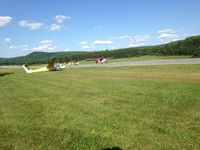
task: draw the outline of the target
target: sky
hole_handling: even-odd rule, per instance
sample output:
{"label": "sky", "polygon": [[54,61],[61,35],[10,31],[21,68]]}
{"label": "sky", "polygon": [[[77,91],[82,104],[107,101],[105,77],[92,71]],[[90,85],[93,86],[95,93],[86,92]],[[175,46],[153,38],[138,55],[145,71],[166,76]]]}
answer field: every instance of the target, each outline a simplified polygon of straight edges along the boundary
{"label": "sky", "polygon": [[53,52],[64,51],[96,51],[108,49],[108,50],[131,47],[145,46],[162,44],[178,40],[184,39],[189,36],[200,35],[200,0],[0,0],[0,58],[5,57],[13,57],[26,55],[35,51]]}

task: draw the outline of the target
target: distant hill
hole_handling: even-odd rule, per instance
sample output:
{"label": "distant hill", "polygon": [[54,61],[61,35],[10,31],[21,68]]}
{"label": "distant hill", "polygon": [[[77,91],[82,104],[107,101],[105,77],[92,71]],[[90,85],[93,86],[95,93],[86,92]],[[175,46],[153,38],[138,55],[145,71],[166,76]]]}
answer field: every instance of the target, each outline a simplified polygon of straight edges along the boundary
{"label": "distant hill", "polygon": [[126,57],[140,56],[147,55],[191,55],[194,57],[200,57],[200,36],[191,36],[193,37],[189,37],[184,40],[177,41],[166,44],[159,45],[155,46],[150,46],[136,47],[113,50],[109,50],[90,52],[84,52],[80,51],[72,52],[51,52],[53,53],[47,52],[34,52],[29,54],[25,56],[10,58],[0,58],[0,65],[5,65],[5,64],[9,65],[14,64],[34,64],[47,63],[50,59],[55,58],[60,62],[66,62],[74,60],[81,60],[90,58],[105,57],[121,58]]}
{"label": "distant hill", "polygon": [[0,65],[5,64],[25,64],[23,63],[33,64],[46,63],[53,58],[61,58],[66,55],[73,55],[82,53],[81,54],[85,53],[86,52],[81,52],[77,51],[75,52],[33,52],[25,56],[16,57],[10,58],[0,58]]}

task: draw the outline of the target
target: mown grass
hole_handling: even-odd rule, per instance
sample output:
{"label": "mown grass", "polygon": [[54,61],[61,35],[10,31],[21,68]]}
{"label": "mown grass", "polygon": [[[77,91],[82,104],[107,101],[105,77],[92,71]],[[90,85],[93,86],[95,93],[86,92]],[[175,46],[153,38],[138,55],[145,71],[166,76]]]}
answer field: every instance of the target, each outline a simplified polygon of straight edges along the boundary
{"label": "mown grass", "polygon": [[[147,56],[132,57],[127,58],[111,59],[107,62],[111,63],[126,62],[131,62],[140,61],[155,60],[170,59],[180,59],[187,58],[191,58],[191,56],[190,55],[176,56],[159,56],[149,55],[145,55]],[[79,62],[82,64],[91,64],[95,63],[95,59],[94,61],[88,61],[87,60]]]}
{"label": "mown grass", "polygon": [[172,65],[170,66],[122,67],[106,68],[73,68],[59,72],[50,72],[34,74],[25,74],[23,70],[16,70],[12,76],[5,76],[0,78],[0,149],[100,149],[117,146],[123,149],[199,149],[200,143],[200,65]]}
{"label": "mown grass", "polygon": [[5,68],[0,68],[0,77],[6,75],[12,74],[14,72],[12,70]]}

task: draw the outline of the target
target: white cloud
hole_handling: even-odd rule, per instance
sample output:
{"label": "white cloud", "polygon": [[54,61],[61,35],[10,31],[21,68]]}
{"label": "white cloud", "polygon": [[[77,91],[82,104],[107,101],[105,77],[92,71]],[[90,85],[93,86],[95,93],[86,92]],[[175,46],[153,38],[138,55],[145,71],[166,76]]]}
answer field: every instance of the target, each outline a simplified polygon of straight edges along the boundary
{"label": "white cloud", "polygon": [[110,40],[97,40],[92,43],[95,45],[110,45],[114,43]]}
{"label": "white cloud", "polygon": [[86,45],[82,45],[81,49],[88,50],[86,49],[90,49],[90,46]]}
{"label": "white cloud", "polygon": [[68,48],[64,49],[64,51],[71,51],[69,50],[71,49]]}
{"label": "white cloud", "polygon": [[6,38],[5,37],[4,42],[10,43],[8,42],[11,42],[11,38]]}
{"label": "white cloud", "polygon": [[55,45],[53,41],[49,40],[42,40],[40,41],[38,46],[32,47],[26,44],[16,45],[11,45],[9,48],[12,50],[27,51],[44,51],[48,52],[57,51],[70,51],[70,49],[68,48],[59,48]]}
{"label": "white cloud", "polygon": [[18,45],[13,45],[8,48],[13,49],[19,50],[26,51],[28,51],[32,49],[30,48],[29,47],[29,46],[25,44],[26,45],[20,45],[16,46]]}
{"label": "white cloud", "polygon": [[89,43],[86,41],[82,41],[78,44],[81,45],[85,45]]}
{"label": "white cloud", "polygon": [[135,36],[132,40],[136,43],[141,43],[146,41],[150,39],[150,36],[149,35],[145,35],[143,36]]}
{"label": "white cloud", "polygon": [[56,24],[52,24],[50,28],[50,31],[60,31],[62,27],[61,26],[61,25]]}
{"label": "white cloud", "polygon": [[32,49],[35,51],[52,51],[56,49],[56,46],[50,47],[52,46],[43,45],[41,45]]}
{"label": "white cloud", "polygon": [[12,45],[8,48],[15,50],[30,51],[44,51],[48,52],[57,51],[70,51],[70,49],[68,48],[59,48],[55,45],[53,41],[49,40],[44,40],[40,41],[38,46],[34,47],[30,47],[30,46],[26,44],[16,45]]}
{"label": "white cloud", "polygon": [[12,45],[8,48],[13,49],[18,49],[18,46]]}
{"label": "white cloud", "polygon": [[149,40],[150,38],[150,36],[149,35],[145,35],[143,36],[136,36],[130,39],[130,44],[129,42],[128,47],[136,47],[145,45],[145,42]]}
{"label": "white cloud", "polygon": [[182,39],[175,38],[176,39],[171,40],[173,41],[177,41]]}
{"label": "white cloud", "polygon": [[129,42],[128,47],[137,47],[141,45],[130,43]]}
{"label": "white cloud", "polygon": [[164,29],[157,32],[159,33],[173,33],[177,32],[172,29],[168,28],[169,29]]}
{"label": "white cloud", "polygon": [[57,23],[51,24],[50,29],[50,31],[61,31],[61,29],[65,27],[64,26],[62,23],[66,20],[70,20],[71,18],[72,17],[61,15],[56,15],[58,16],[55,16],[54,20],[55,18],[56,22]]}
{"label": "white cloud", "polygon": [[112,37],[111,39],[115,40],[122,39],[131,39],[132,37],[128,35],[121,35],[123,36]]}
{"label": "white cloud", "polygon": [[70,20],[71,18],[72,17],[62,15],[59,15],[55,16],[55,19],[57,23],[62,23],[66,20]]}
{"label": "white cloud", "polygon": [[54,42],[50,40],[44,40],[39,42],[41,43],[39,44],[52,44]]}
{"label": "white cloud", "polygon": [[173,39],[177,37],[177,35],[176,34],[162,33],[161,33],[158,38],[161,39]]}
{"label": "white cloud", "polygon": [[81,45],[81,49],[84,50],[92,49],[93,47],[94,46],[86,41],[82,41],[77,44]]}
{"label": "white cloud", "polygon": [[3,27],[9,25],[11,23],[12,17],[8,16],[0,16],[0,27]]}
{"label": "white cloud", "polygon": [[35,22],[30,22],[26,20],[21,20],[19,23],[21,27],[27,28],[31,30],[36,30],[42,28],[42,27],[44,24],[43,23]]}
{"label": "white cloud", "polygon": [[128,47],[136,47],[145,45],[146,42],[151,39],[150,35],[136,36],[124,35],[120,35],[122,36],[117,36],[110,38],[113,40],[118,40],[122,42],[128,42],[127,45],[128,43]]}
{"label": "white cloud", "polygon": [[168,28],[169,29],[165,29],[158,31],[159,34],[158,38],[161,40],[172,40],[172,41],[178,37],[178,35],[177,35],[175,30]]}
{"label": "white cloud", "polygon": [[37,47],[32,48],[33,51],[51,51],[56,50],[57,47],[53,45],[53,42],[49,40],[42,40],[44,41],[40,41],[40,45]]}
{"label": "white cloud", "polygon": [[20,45],[19,48],[20,49],[24,51],[28,51],[32,49],[30,48],[29,47],[29,46],[25,44],[26,45]]}

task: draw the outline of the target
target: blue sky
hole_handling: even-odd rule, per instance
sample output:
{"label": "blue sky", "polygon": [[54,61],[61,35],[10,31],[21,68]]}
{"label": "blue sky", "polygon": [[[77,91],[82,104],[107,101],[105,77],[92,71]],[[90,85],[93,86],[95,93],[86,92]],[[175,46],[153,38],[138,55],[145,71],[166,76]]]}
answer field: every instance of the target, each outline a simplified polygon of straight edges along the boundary
{"label": "blue sky", "polygon": [[155,45],[169,42],[186,38],[186,37],[200,34],[200,0],[0,0],[0,57],[12,57],[25,55],[34,51],[44,51],[48,52],[63,51],[92,51],[108,49],[113,49],[151,45]]}

